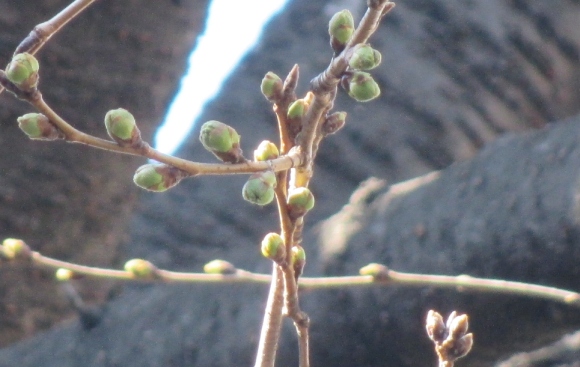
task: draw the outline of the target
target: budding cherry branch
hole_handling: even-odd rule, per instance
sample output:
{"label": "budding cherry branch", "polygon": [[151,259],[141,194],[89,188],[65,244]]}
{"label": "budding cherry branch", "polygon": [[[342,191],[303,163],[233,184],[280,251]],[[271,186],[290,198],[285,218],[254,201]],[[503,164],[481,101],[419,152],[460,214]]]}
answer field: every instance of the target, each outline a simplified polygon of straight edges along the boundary
{"label": "budding cherry branch", "polygon": [[[580,294],[550,287],[489,279],[399,273],[379,264],[371,264],[361,269],[360,276],[317,278],[301,277],[306,261],[306,252],[302,245],[303,220],[315,204],[315,197],[308,187],[314,172],[313,165],[319,146],[324,138],[339,131],[346,122],[347,112],[333,110],[339,86],[358,102],[368,102],[380,96],[380,88],[369,72],[381,63],[381,54],[368,43],[383,17],[395,7],[389,0],[368,0],[366,12],[357,27],[349,10],[340,11],[331,18],[329,25],[330,44],[334,55],[327,68],[310,82],[310,89],[303,98],[298,98],[296,92],[299,75],[298,65],[294,66],[283,80],[273,72],[267,72],[260,86],[262,94],[272,103],[279,129],[279,144],[265,140],[253,151],[253,159],[246,158],[241,148],[241,137],[232,126],[214,120],[203,123],[199,138],[203,146],[222,162],[214,164],[195,162],[164,154],[156,150],[143,140],[136,120],[128,110],[120,108],[110,110],[103,119],[109,140],[84,133],[65,120],[45,101],[39,88],[39,64],[34,56],[52,36],[95,0],[76,0],[53,18],[37,26],[19,46],[5,70],[0,70],[0,86],[30,104],[38,111],[18,117],[19,128],[32,139],[49,141],[64,140],[114,152],[144,157],[159,162],[146,164],[137,169],[133,178],[135,184],[147,190],[158,192],[168,190],[185,178],[207,175],[251,174],[242,189],[242,197],[250,203],[263,206],[276,201],[280,224],[280,231],[267,234],[261,242],[261,253],[273,263],[272,275],[257,274],[236,268],[226,261],[218,260],[205,264],[204,273],[180,273],[159,269],[144,259],[133,259],[126,262],[124,271],[89,267],[49,258],[31,250],[22,240],[5,239],[1,253],[5,259],[30,261],[40,266],[56,269],[57,280],[67,281],[82,275],[128,280],[174,282],[234,282],[271,284],[255,363],[256,367],[274,366],[282,319],[288,316],[294,323],[298,337],[300,367],[309,367],[309,317],[300,309],[298,287],[319,288],[394,284],[414,286],[459,287],[464,290],[498,292],[545,298],[580,306]],[[439,314],[430,313],[427,320],[428,335],[435,343],[441,365],[451,366],[456,359],[468,353],[473,341],[471,334],[467,334],[467,317],[451,315],[446,325]]]}

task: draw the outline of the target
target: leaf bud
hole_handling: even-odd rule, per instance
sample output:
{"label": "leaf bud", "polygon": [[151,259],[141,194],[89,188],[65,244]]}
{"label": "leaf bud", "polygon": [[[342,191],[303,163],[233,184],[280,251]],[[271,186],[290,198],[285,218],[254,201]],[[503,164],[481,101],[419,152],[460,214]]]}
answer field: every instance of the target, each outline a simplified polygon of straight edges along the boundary
{"label": "leaf bud", "polygon": [[279,157],[279,151],[276,145],[268,140],[262,141],[254,152],[254,161],[265,161],[277,158]]}
{"label": "leaf bud", "polygon": [[465,335],[459,339],[454,343],[454,347],[450,349],[448,353],[454,359],[458,359],[465,356],[469,353],[472,348],[473,344],[473,335],[474,334],[470,333]]}
{"label": "leaf bud", "polygon": [[446,339],[447,335],[447,329],[443,320],[443,317],[437,312],[433,310],[429,310],[426,320],[426,330],[429,338],[434,342],[440,344]]}
{"label": "leaf bud", "polygon": [[334,50],[338,53],[342,51],[354,32],[354,20],[352,15],[349,10],[345,9],[333,15],[333,16],[329,22],[329,34],[331,38],[331,45]]}
{"label": "leaf bud", "polygon": [[374,280],[383,281],[390,279],[388,273],[389,271],[385,265],[376,263],[372,263],[363,267],[359,270],[359,274],[365,276],[372,276],[376,279]]}
{"label": "leaf bud", "polygon": [[135,258],[137,259],[132,259],[126,262],[124,266],[125,271],[129,272],[134,278],[147,279],[152,279],[158,276],[157,271],[158,270],[153,264],[146,260]]}
{"label": "leaf bud", "polygon": [[274,198],[275,194],[274,189],[276,185],[276,176],[274,172],[270,171],[265,171],[251,175],[243,187],[242,193],[245,200],[251,203],[263,206],[269,204]]}
{"label": "leaf bud", "polygon": [[261,251],[263,256],[279,264],[285,261],[286,255],[286,249],[283,238],[279,234],[275,233],[268,233],[262,241],[261,246]]}
{"label": "leaf bud", "polygon": [[59,268],[55,273],[55,277],[57,280],[62,282],[71,280],[74,276],[74,272],[69,269],[63,268]]}
{"label": "leaf bud", "polygon": [[341,111],[339,112],[335,112],[327,116],[325,120],[322,124],[321,129],[322,132],[325,136],[336,133],[339,130],[345,125],[347,114],[346,112]]}
{"label": "leaf bud", "polygon": [[57,127],[51,123],[49,119],[45,115],[37,113],[29,113],[17,118],[19,127],[30,139],[51,141],[63,138],[63,135]]}
{"label": "leaf bud", "polygon": [[455,339],[457,339],[465,335],[468,329],[468,316],[465,314],[454,317],[451,321],[449,327],[449,332],[451,336]]}
{"label": "leaf bud", "polygon": [[370,45],[366,44],[359,44],[354,47],[353,53],[349,60],[349,65],[352,69],[359,70],[369,70],[373,69],[378,66],[381,62],[382,57],[379,51],[373,49]]}
{"label": "leaf bud", "polygon": [[306,255],[304,250],[302,246],[293,246],[291,250],[291,264],[294,270],[296,280],[302,275],[303,271],[306,261]]}
{"label": "leaf bud", "polygon": [[203,268],[204,272],[208,274],[219,274],[226,275],[233,274],[237,271],[234,265],[227,261],[218,259],[215,259],[205,264]]}
{"label": "leaf bud", "polygon": [[199,138],[205,149],[211,152],[219,159],[228,163],[239,163],[244,161],[241,148],[240,150],[240,136],[232,127],[219,121],[212,120],[206,122],[202,125]]}
{"label": "leaf bud", "polygon": [[377,98],[380,94],[380,88],[376,82],[369,73],[357,71],[349,75],[345,75],[342,80],[341,83],[351,97],[359,102],[366,102]]}
{"label": "leaf bud", "polygon": [[125,147],[129,146],[136,147],[142,143],[140,130],[138,128],[134,116],[128,111],[122,108],[112,110],[108,111],[104,119],[107,132],[108,132],[109,136],[121,146]]}
{"label": "leaf bud", "polygon": [[8,238],[3,241],[2,246],[2,254],[5,258],[10,259],[25,258],[29,258],[31,255],[31,251],[27,244],[23,240],[11,238]]}
{"label": "leaf bud", "polygon": [[36,88],[38,83],[39,75],[38,77],[39,64],[36,58],[32,55],[28,53],[15,54],[7,66],[5,71],[7,79],[23,90],[30,90]]}
{"label": "leaf bud", "polygon": [[268,72],[262,80],[261,85],[261,91],[264,96],[270,101],[274,102],[282,97],[283,83],[282,79],[279,76],[272,72]]}
{"label": "leaf bud", "polygon": [[185,172],[175,167],[164,164],[146,164],[139,167],[134,174],[133,180],[136,185],[147,190],[157,192],[162,192],[176,185],[184,178],[189,175]]}
{"label": "leaf bud", "polygon": [[314,197],[312,193],[308,188],[304,187],[299,187],[290,190],[288,194],[287,201],[288,208],[290,217],[295,219],[296,218],[303,216],[310,210],[314,207],[315,201]]}

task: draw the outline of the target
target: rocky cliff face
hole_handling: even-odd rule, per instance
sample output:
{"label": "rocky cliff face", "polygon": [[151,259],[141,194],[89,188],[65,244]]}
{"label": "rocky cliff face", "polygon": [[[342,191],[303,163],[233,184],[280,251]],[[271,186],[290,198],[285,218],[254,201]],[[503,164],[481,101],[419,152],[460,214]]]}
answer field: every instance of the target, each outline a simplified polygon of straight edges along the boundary
{"label": "rocky cliff face", "polygon": [[[502,277],[574,288],[577,229],[572,198],[577,177],[576,124],[556,124],[556,132],[509,138],[493,145],[472,162],[444,171],[438,181],[427,180],[415,190],[393,199],[385,184],[374,182],[361,191],[341,213],[323,224],[316,224],[342,208],[357,185],[372,175],[393,184],[472,158],[480,148],[505,133],[535,129],[580,112],[579,64],[580,35],[574,14],[580,10],[578,2],[568,1],[547,4],[530,1],[459,2],[410,0],[399,3],[370,42],[383,52],[383,64],[374,74],[384,90],[381,100],[358,105],[341,94],[335,106],[350,113],[346,128],[323,143],[312,186],[318,205],[309,215],[305,246],[310,256],[306,274],[351,274],[367,262],[380,261],[399,270]],[[173,365],[252,365],[267,288],[252,286],[127,286],[120,296],[108,304],[101,323],[89,332],[73,323],[1,351],[0,365],[43,366],[109,365],[144,366]],[[432,290],[388,290],[380,288],[304,294],[305,311],[312,314],[314,365],[344,366],[427,365],[435,362],[426,338],[420,330],[423,315],[430,306],[472,312],[477,345],[469,365],[487,365],[505,353],[553,339],[580,323],[568,307],[501,296],[466,296]],[[270,264],[259,256],[258,241],[266,232],[277,229],[275,209],[251,207],[239,195],[245,177],[223,178],[204,177],[185,181],[164,195],[142,193],[124,257],[145,257],[164,269],[199,270],[206,261],[221,257],[244,269],[267,272]],[[262,140],[276,137],[272,109],[259,92],[260,79],[270,70],[283,75],[297,62],[300,66],[300,91],[306,91],[308,81],[325,67],[331,56],[326,33],[328,20],[334,11],[347,7],[360,16],[364,10],[364,2],[296,0],[271,24],[260,43],[225,84],[219,97],[209,105],[200,121],[216,119],[234,126],[242,136],[242,148],[249,153]],[[196,130],[177,154],[193,160],[214,161],[197,142]],[[295,364],[295,338],[289,328],[284,336],[280,357],[281,365]],[[567,179],[538,188],[539,182],[551,182],[540,173],[560,177],[546,168],[561,169]],[[521,221],[491,221],[496,210],[500,218],[518,217]],[[542,155],[532,160],[534,150],[542,150]],[[554,262],[541,261],[556,253]],[[528,169],[520,170],[526,156]]]}

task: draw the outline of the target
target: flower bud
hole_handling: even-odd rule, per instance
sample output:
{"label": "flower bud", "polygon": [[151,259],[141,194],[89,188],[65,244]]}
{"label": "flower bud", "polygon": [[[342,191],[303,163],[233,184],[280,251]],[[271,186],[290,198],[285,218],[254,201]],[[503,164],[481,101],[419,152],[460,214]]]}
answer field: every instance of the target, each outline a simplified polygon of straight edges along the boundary
{"label": "flower bud", "polygon": [[55,273],[55,277],[57,280],[62,282],[71,280],[74,276],[74,273],[69,269],[63,268],[59,268]]}
{"label": "flower bud", "polygon": [[302,118],[305,114],[307,110],[308,106],[305,100],[303,99],[298,99],[292,103],[288,108],[287,116],[289,120],[295,120],[302,119]]}
{"label": "flower bud", "polygon": [[279,157],[279,151],[276,145],[270,141],[264,140],[266,141],[262,141],[254,152],[254,161],[265,161],[277,158]]}
{"label": "flower bud", "polygon": [[382,57],[379,51],[373,49],[370,45],[366,44],[359,44],[354,47],[353,53],[349,61],[349,65],[352,69],[359,70],[369,70],[373,69],[378,66],[381,62]]}
{"label": "flower bud", "polygon": [[5,71],[7,79],[23,90],[29,90],[37,87],[39,75],[38,77],[39,64],[36,58],[32,55],[28,53],[19,53],[21,54],[14,55],[11,61],[7,66]]}
{"label": "flower bud", "polygon": [[345,125],[347,113],[342,111],[340,112],[336,112],[331,114],[327,116],[325,120],[322,124],[321,129],[322,132],[325,136],[336,133],[339,130]]}
{"label": "flower bud", "polygon": [[150,279],[154,278],[158,276],[157,269],[153,264],[146,260],[142,259],[131,259],[125,263],[124,267],[125,271],[131,273],[132,277],[136,278],[145,279]]}
{"label": "flower bud", "polygon": [[133,115],[128,111],[122,108],[108,111],[105,117],[105,123],[106,129],[110,137],[114,140],[121,146],[125,147],[130,146],[137,147],[142,141],[140,131],[137,126]]}
{"label": "flower bud", "polygon": [[276,176],[274,172],[270,171],[266,171],[251,175],[243,187],[242,195],[245,200],[261,206],[269,204],[274,198],[275,194],[274,189],[276,185]]}
{"label": "flower bud", "polygon": [[363,72],[355,72],[349,75],[345,75],[341,81],[341,84],[352,98],[359,102],[366,102],[376,98],[380,95],[380,88],[376,82],[369,73]]}
{"label": "flower bud", "polygon": [[288,192],[287,202],[290,218],[297,218],[303,216],[310,210],[314,207],[315,201],[314,196],[308,188],[304,187],[299,187],[293,189]]}
{"label": "flower bud", "polygon": [[56,140],[64,137],[63,135],[57,127],[51,123],[45,115],[37,113],[29,113],[17,118],[19,127],[30,139],[41,140]]}
{"label": "flower bud", "polygon": [[354,32],[354,20],[352,14],[347,10],[343,10],[333,15],[329,23],[329,33],[331,37],[331,45],[334,50],[338,53],[342,51]]}
{"label": "flower bud", "polygon": [[286,250],[285,246],[284,241],[280,235],[276,233],[268,233],[262,241],[261,246],[261,251],[263,256],[279,264],[285,260],[286,256]]}
{"label": "flower bud", "polygon": [[240,135],[230,126],[215,120],[211,120],[202,125],[199,138],[204,147],[222,161],[230,163],[239,163],[244,161],[244,160],[240,146]]}
{"label": "flower bud", "polygon": [[279,76],[272,72],[268,72],[262,80],[261,85],[261,91],[264,96],[270,101],[274,102],[282,97],[283,82]]}
{"label": "flower bud", "polygon": [[8,238],[3,241],[2,246],[2,254],[5,258],[9,259],[24,258],[29,258],[31,255],[31,251],[27,244],[23,240],[11,238]]}
{"label": "flower bud", "polygon": [[367,275],[374,276],[375,280],[384,281],[389,279],[388,271],[389,272],[388,268],[384,265],[376,263],[372,263],[363,267],[359,270],[359,274],[364,276]]}
{"label": "flower bud", "polygon": [[224,275],[233,274],[237,271],[234,265],[227,261],[218,259],[215,259],[205,264],[203,268],[204,272],[208,274],[220,274]]}
{"label": "flower bud", "polygon": [[133,180],[136,185],[147,190],[157,192],[162,192],[176,185],[184,178],[189,176],[189,174],[175,167],[164,164],[145,164],[137,169],[134,175]]}
{"label": "flower bud", "polygon": [[306,261],[306,255],[303,247],[299,246],[293,246],[291,250],[291,264],[294,270],[296,280],[302,275],[303,271]]}

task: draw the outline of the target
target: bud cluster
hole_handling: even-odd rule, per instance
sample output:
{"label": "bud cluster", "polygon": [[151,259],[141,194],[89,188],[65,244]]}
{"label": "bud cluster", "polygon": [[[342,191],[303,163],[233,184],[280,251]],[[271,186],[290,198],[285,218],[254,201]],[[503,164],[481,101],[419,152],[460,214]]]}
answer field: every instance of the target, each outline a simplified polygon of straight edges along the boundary
{"label": "bud cluster", "polygon": [[162,192],[176,185],[184,178],[188,176],[187,173],[175,167],[164,164],[145,164],[138,168],[135,173],[133,179],[134,183],[138,186],[149,191]]}
{"label": "bud cluster", "polygon": [[108,132],[109,136],[121,146],[126,147],[138,147],[142,142],[140,130],[138,128],[134,116],[128,111],[122,108],[118,108],[107,112],[104,120],[107,132]]}
{"label": "bud cluster", "polygon": [[275,233],[268,233],[262,241],[261,246],[261,251],[263,256],[279,264],[285,261],[286,257],[286,249],[285,244],[283,238],[279,234]]}
{"label": "bud cluster", "polygon": [[429,310],[426,320],[426,330],[429,337],[434,343],[437,354],[441,365],[452,365],[454,361],[468,354],[472,347],[473,343],[473,334],[467,333],[468,327],[468,316],[464,314],[459,316],[454,310],[451,314],[445,324],[442,317],[437,311]]}
{"label": "bud cluster", "polygon": [[27,91],[35,89],[38,84],[39,74],[38,76],[39,64],[36,58],[32,55],[28,53],[15,54],[7,66],[5,71],[7,79],[13,83],[22,90]]}
{"label": "bud cluster", "polygon": [[45,115],[38,113],[29,113],[17,118],[19,127],[30,139],[51,141],[64,138],[62,132],[53,124],[50,121]]}
{"label": "bud cluster", "polygon": [[158,269],[150,262],[146,260],[142,259],[131,259],[125,263],[124,267],[125,271],[129,272],[133,278],[142,279],[153,279],[158,277]]}

